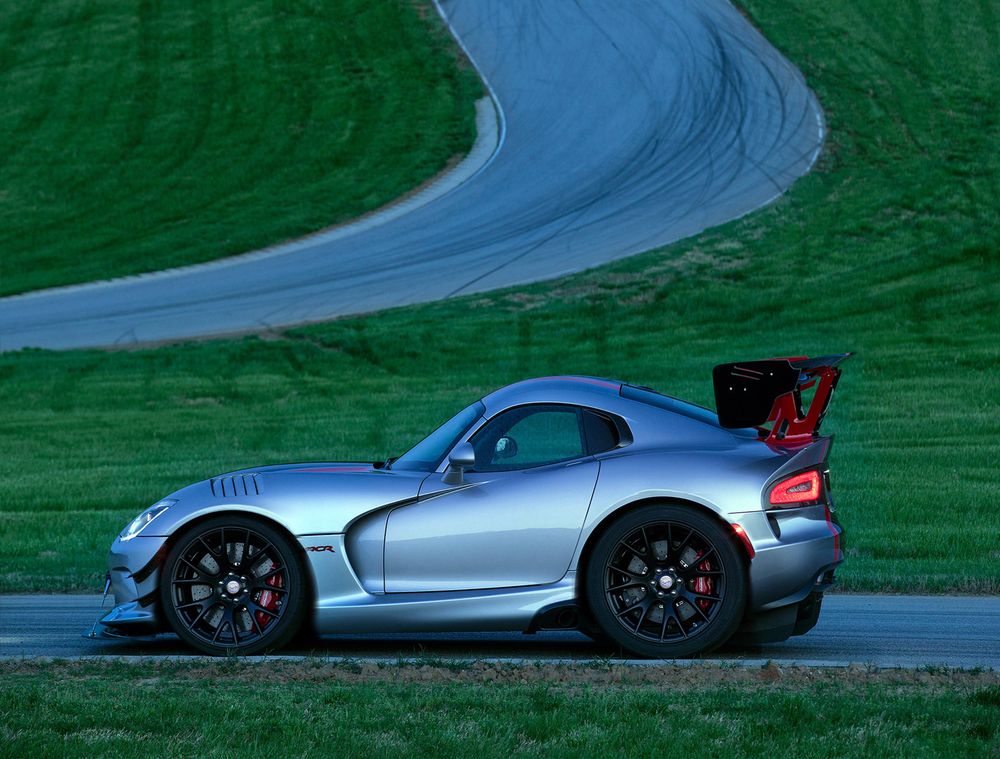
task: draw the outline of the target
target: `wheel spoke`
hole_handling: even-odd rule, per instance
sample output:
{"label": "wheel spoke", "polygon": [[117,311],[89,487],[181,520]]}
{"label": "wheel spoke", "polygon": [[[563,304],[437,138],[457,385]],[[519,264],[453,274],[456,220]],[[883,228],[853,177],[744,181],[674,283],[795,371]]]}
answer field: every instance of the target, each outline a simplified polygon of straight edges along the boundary
{"label": "wheel spoke", "polygon": [[273,549],[273,545],[269,542],[265,542],[264,546],[257,551],[254,555],[255,558],[262,557],[260,556],[268,557],[268,550]]}
{"label": "wheel spoke", "polygon": [[194,626],[205,617],[206,613],[211,609],[216,607],[219,604],[208,603],[201,611],[196,617],[196,618],[187,625],[189,630],[193,630]]}
{"label": "wheel spoke", "polygon": [[282,570],[278,562],[274,560],[274,557],[269,556],[268,551],[274,549],[270,543],[266,543],[264,547],[255,551],[253,555],[246,561],[247,570],[252,573],[256,567],[270,559],[273,565],[266,575],[256,579],[265,579],[274,573]]}
{"label": "wheel spoke", "polygon": [[616,616],[620,618],[624,616],[634,610],[641,607],[646,599],[642,599],[642,600],[627,608],[618,612],[616,612]]}
{"label": "wheel spoke", "polygon": [[264,575],[259,577],[254,577],[255,581],[259,582],[263,582],[280,573],[284,571],[284,567],[276,567],[271,570]]}
{"label": "wheel spoke", "polygon": [[613,572],[635,580],[641,583],[645,583],[648,579],[647,575],[633,572],[625,568],[609,567],[609,570]]}
{"label": "wheel spoke", "polygon": [[698,577],[703,577],[722,576],[725,574],[723,570],[701,570],[693,568],[686,574]]}
{"label": "wheel spoke", "polygon": [[268,609],[253,601],[248,601],[248,606],[252,607],[255,612],[261,612],[267,615],[272,618],[276,618],[280,615]]}
{"label": "wheel spoke", "polygon": [[700,599],[707,600],[713,602],[718,602],[722,600],[721,597],[717,596],[711,595],[690,591],[688,595],[689,595],[695,599]]}
{"label": "wheel spoke", "polygon": [[688,633],[684,630],[683,622],[677,613],[675,609],[671,608],[670,618],[674,620],[684,639],[688,638]]}
{"label": "wheel spoke", "polygon": [[275,593],[279,593],[283,595],[286,595],[288,591],[284,588],[276,587],[269,585],[255,585],[250,588],[251,592],[263,591],[267,591]]}
{"label": "wheel spoke", "polygon": [[239,644],[240,636],[240,631],[237,622],[237,608],[230,609],[230,628],[234,639],[234,643]]}
{"label": "wheel spoke", "polygon": [[211,556],[217,560],[220,558],[220,554],[213,550],[211,546],[206,542],[202,536],[199,536],[198,540],[205,548]]}
{"label": "wheel spoke", "polygon": [[220,575],[218,573],[213,575],[205,569],[183,557],[182,556],[180,560],[200,575],[207,577],[217,577]]}
{"label": "wheel spoke", "polygon": [[644,554],[624,541],[622,541],[618,544],[637,557],[645,563],[648,563],[648,556]]}
{"label": "wheel spoke", "polygon": [[234,643],[238,642],[233,617],[233,613],[231,609],[225,610],[217,628],[212,638],[213,643],[218,640],[222,631],[226,626],[230,626],[230,631],[233,637]]}
{"label": "wheel spoke", "polygon": [[643,622],[648,614],[653,605],[652,598],[648,599],[646,604],[643,608],[638,621],[634,627],[634,631],[638,632],[641,627]]}
{"label": "wheel spoke", "polygon": [[676,557],[678,562],[680,562],[680,558],[691,539],[695,535],[695,531],[692,529],[690,529],[687,536],[684,539],[679,545],[676,551]]}
{"label": "wheel spoke", "polygon": [[640,528],[645,552],[645,556],[650,557],[650,561],[654,558],[654,554],[652,549],[652,545],[648,537],[645,526]]}
{"label": "wheel spoke", "polygon": [[614,592],[622,590],[631,587],[641,587],[646,583],[635,580],[628,582],[611,587],[607,588],[607,592]]}
{"label": "wheel spoke", "polygon": [[255,631],[258,636],[262,636],[263,632],[260,627],[256,619],[255,613],[250,610],[248,606],[243,607],[246,611],[251,621],[251,623]]}
{"label": "wheel spoke", "polygon": [[715,552],[715,548],[713,546],[709,546],[705,553],[698,557],[695,561],[691,566],[691,569],[695,570],[706,558]]}
{"label": "wheel spoke", "polygon": [[710,622],[709,618],[700,608],[696,602],[688,600],[688,603],[702,618],[705,622]]}
{"label": "wheel spoke", "polygon": [[[225,569],[232,572],[238,565],[235,560],[236,548],[237,543],[229,542],[227,539],[225,528],[221,528],[221,532],[223,552],[223,556],[225,563]],[[232,533],[232,528],[229,532]]]}
{"label": "wheel spoke", "polygon": [[671,616],[664,607],[664,611],[659,639],[662,643],[665,639],[666,633],[669,621],[671,618]]}
{"label": "wheel spoke", "polygon": [[686,639],[688,636],[684,628],[681,620],[672,606],[665,605],[664,610],[664,615],[661,628],[660,637],[661,642],[666,640],[666,635],[669,623],[673,619],[682,637]]}
{"label": "wheel spoke", "polygon": [[217,641],[222,630],[228,623],[228,620],[222,619],[216,629],[211,639],[213,643]]}

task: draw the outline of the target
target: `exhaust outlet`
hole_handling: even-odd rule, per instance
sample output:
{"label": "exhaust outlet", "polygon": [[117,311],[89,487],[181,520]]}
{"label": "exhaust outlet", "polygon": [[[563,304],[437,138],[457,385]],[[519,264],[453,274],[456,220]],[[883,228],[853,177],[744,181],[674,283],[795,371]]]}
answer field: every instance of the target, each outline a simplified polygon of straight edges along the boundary
{"label": "exhaust outlet", "polygon": [[557,628],[562,629],[572,629],[578,626],[578,614],[575,608],[566,608],[561,610],[560,610],[555,620]]}

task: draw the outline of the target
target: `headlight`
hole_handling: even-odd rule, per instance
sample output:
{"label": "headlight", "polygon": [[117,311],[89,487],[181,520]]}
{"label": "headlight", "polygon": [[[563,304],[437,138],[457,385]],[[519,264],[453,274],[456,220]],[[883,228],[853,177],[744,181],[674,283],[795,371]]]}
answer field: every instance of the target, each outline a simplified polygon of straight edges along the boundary
{"label": "headlight", "polygon": [[166,499],[158,502],[141,513],[124,529],[120,536],[121,540],[126,541],[135,537],[149,524],[156,518],[167,510],[177,500]]}

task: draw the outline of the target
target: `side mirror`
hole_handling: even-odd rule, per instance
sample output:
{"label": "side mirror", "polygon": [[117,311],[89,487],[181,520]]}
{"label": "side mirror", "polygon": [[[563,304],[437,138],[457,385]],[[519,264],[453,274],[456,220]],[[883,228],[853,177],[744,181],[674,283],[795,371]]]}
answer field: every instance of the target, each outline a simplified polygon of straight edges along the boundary
{"label": "side mirror", "polygon": [[442,477],[442,481],[446,484],[451,485],[456,485],[461,484],[464,480],[464,472],[466,468],[474,467],[475,461],[475,452],[472,444],[467,441],[456,446],[449,456],[449,463]]}
{"label": "side mirror", "polygon": [[495,446],[494,459],[499,460],[511,458],[516,456],[518,452],[518,446],[516,440],[508,436],[503,436],[498,439]]}

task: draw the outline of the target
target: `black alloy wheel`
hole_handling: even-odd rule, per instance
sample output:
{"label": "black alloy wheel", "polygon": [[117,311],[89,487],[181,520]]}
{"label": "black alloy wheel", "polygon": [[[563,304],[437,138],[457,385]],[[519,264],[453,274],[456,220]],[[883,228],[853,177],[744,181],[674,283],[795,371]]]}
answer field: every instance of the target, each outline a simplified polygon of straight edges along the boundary
{"label": "black alloy wheel", "polygon": [[306,608],[303,566],[298,553],[286,538],[268,525],[250,518],[232,515],[217,517],[198,524],[175,541],[163,565],[160,583],[162,609],[171,626],[184,641],[204,652],[215,655],[230,653],[252,654],[278,649],[295,635],[302,623]]}
{"label": "black alloy wheel", "polygon": [[585,582],[589,609],[601,630],[624,649],[641,656],[661,658],[686,657],[710,651],[730,638],[741,621],[746,599],[746,565],[732,536],[711,517],[686,506],[668,504],[647,506],[628,512],[609,526],[599,538],[587,566]]}

